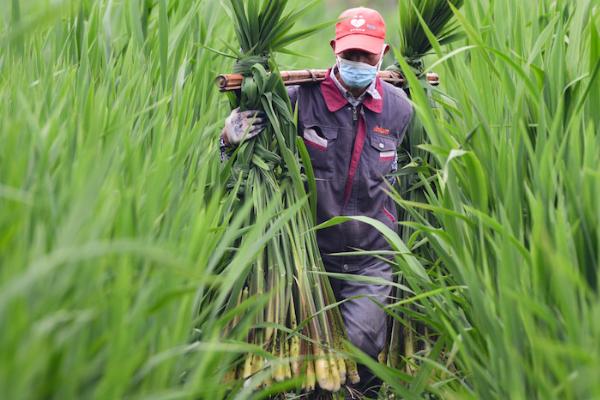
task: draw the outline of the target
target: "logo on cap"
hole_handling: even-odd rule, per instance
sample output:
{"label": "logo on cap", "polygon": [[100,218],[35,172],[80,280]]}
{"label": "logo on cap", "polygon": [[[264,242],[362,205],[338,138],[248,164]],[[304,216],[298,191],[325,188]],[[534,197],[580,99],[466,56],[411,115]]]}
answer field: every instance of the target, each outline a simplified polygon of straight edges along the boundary
{"label": "logo on cap", "polygon": [[365,19],[361,17],[363,16],[358,16],[354,18],[349,22],[355,27],[358,28],[365,24]]}

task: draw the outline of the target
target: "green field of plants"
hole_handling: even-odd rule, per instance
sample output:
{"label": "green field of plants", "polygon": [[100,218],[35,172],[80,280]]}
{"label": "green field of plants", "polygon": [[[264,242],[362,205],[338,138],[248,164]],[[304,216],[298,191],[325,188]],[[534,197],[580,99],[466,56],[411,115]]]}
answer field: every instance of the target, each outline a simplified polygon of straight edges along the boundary
{"label": "green field of plants", "polygon": [[[304,376],[271,380],[271,370],[290,355],[283,344],[274,360],[260,340],[246,340],[277,286],[261,288],[245,299],[241,285],[281,236],[281,226],[295,226],[289,237],[311,244],[310,201],[281,182],[267,191],[256,183],[245,188],[254,196],[232,196],[239,170],[220,160],[219,137],[233,100],[215,86],[215,76],[233,71],[237,51],[252,53],[239,43],[230,0],[3,0],[0,15],[0,399],[213,399],[306,398]],[[418,399],[600,399],[600,0],[473,0],[449,2],[451,32],[435,29],[436,14],[423,13],[441,0],[362,1],[362,5],[380,10],[388,26],[388,43],[393,47],[382,65],[400,70],[406,79],[416,114],[404,146],[411,151],[399,164],[399,184],[390,190],[400,213],[399,234],[383,229],[394,250],[396,299],[384,306],[394,324],[396,340],[379,363],[351,347],[340,348],[330,354],[365,363],[385,382],[380,398]],[[290,32],[305,32],[282,44],[271,60],[281,70],[330,67],[335,61],[329,45],[337,15],[357,1],[288,1],[286,13],[309,6],[290,27]],[[250,354],[268,362],[246,379],[231,373]],[[293,131],[293,117],[283,105],[274,112],[282,128],[269,127],[271,135]],[[441,85],[434,87],[424,84],[424,72],[437,72]],[[289,178],[297,190],[308,173],[298,171]],[[317,255],[290,252],[282,256],[312,260]],[[296,334],[261,320],[287,338]],[[274,80],[271,91],[287,101]],[[336,316],[329,308],[318,316]],[[267,2],[248,0],[249,7]]]}

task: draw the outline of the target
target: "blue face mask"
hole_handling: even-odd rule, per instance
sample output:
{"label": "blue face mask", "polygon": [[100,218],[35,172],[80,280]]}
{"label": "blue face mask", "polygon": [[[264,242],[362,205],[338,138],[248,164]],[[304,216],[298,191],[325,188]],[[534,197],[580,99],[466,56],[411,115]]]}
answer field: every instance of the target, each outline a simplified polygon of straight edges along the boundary
{"label": "blue face mask", "polygon": [[380,57],[380,60],[378,64],[374,66],[366,63],[352,61],[344,59],[338,56],[337,59],[337,65],[342,79],[346,85],[353,89],[360,89],[365,88],[371,84],[375,78],[380,67],[383,57]]}

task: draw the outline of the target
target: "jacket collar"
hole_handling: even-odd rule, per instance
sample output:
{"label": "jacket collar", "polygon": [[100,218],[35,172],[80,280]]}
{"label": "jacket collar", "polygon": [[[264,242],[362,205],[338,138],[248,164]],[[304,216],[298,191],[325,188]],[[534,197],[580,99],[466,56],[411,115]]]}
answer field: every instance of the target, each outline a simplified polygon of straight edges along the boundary
{"label": "jacket collar", "polygon": [[[333,70],[329,69],[326,74],[325,80],[320,84],[321,91],[326,103],[327,107],[330,112],[336,112],[348,104],[349,104],[345,97],[340,91],[330,76]],[[363,101],[363,105],[373,112],[377,113],[381,113],[383,108],[383,91],[381,81],[379,77],[377,77],[375,87],[380,95],[380,99],[375,99],[369,92]]]}

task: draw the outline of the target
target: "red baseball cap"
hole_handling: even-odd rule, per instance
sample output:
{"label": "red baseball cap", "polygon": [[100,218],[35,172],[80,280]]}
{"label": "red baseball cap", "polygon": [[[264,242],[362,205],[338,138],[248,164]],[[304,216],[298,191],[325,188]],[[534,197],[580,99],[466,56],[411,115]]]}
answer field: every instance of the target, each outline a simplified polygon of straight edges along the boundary
{"label": "red baseball cap", "polygon": [[379,54],[382,50],[385,39],[386,29],[383,17],[375,10],[363,7],[359,7],[346,10],[339,16],[339,21],[336,25],[335,52],[337,54],[350,49],[357,49],[366,51],[375,54]]}

